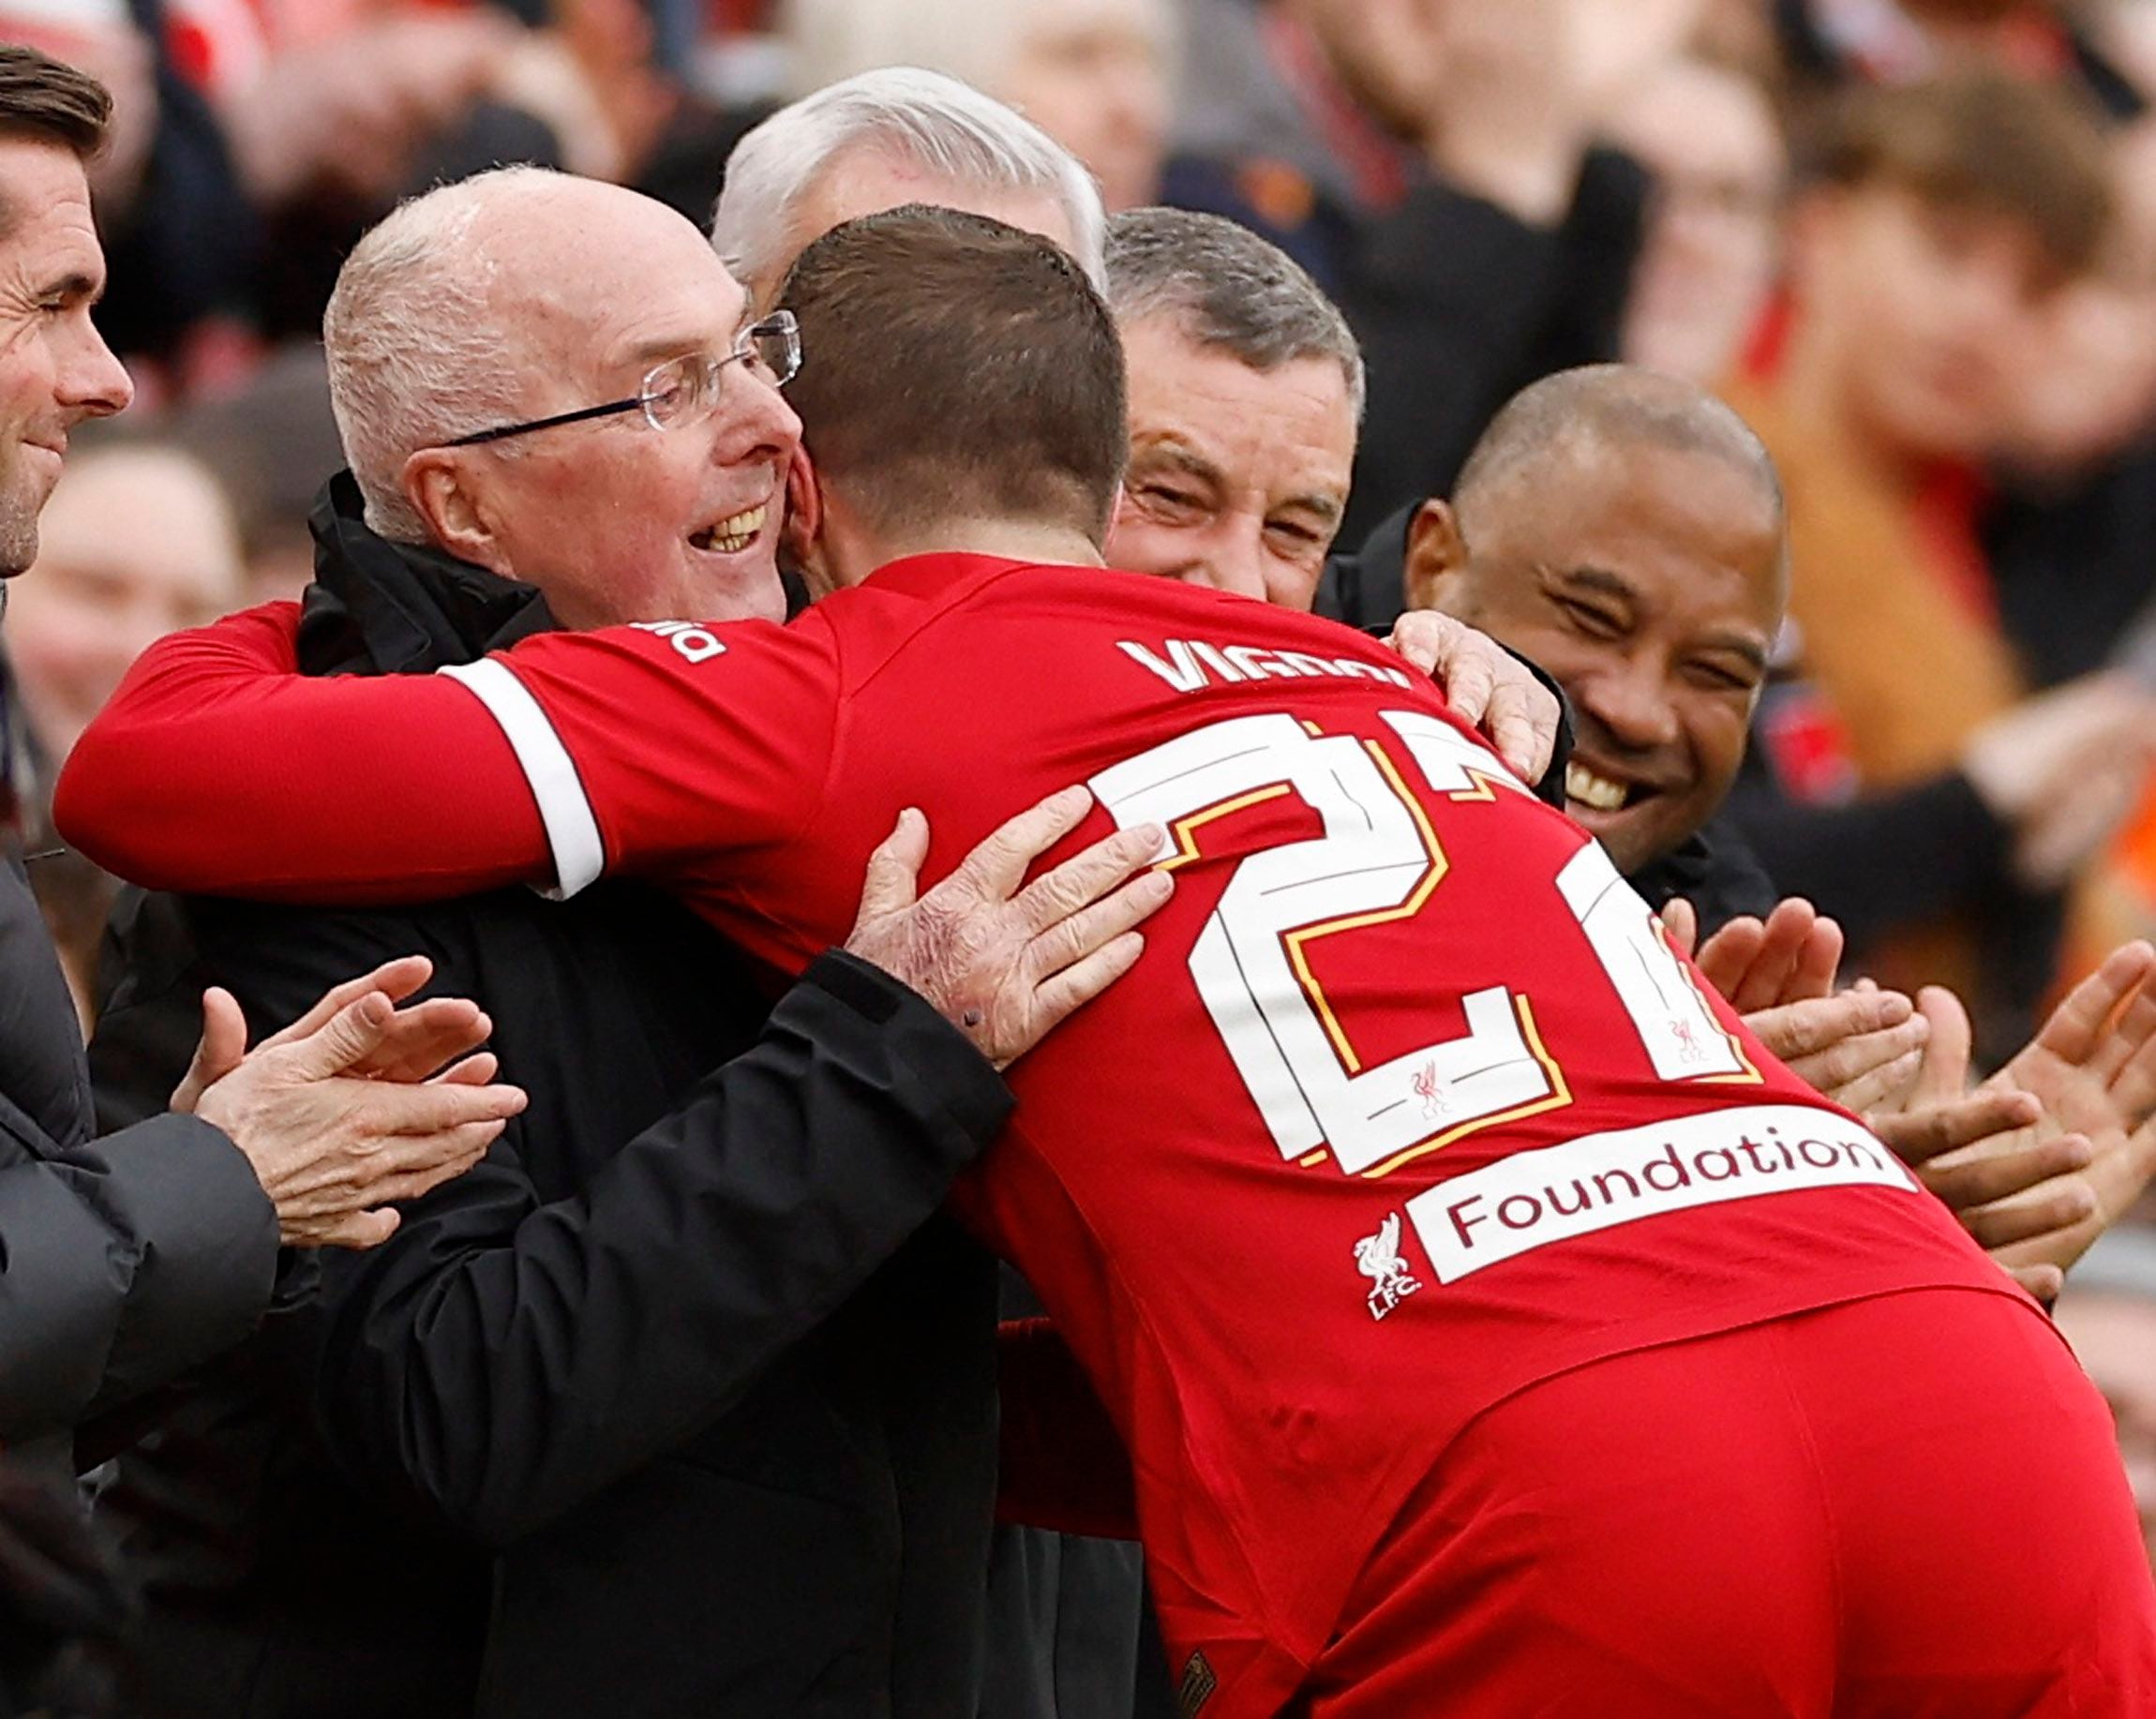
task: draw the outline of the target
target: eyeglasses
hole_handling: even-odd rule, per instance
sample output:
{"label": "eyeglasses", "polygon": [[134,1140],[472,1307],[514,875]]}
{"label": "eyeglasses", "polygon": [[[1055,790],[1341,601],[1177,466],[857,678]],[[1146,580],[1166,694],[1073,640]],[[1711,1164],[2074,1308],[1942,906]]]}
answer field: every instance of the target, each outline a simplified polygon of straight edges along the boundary
{"label": "eyeglasses", "polygon": [[723,355],[691,354],[658,365],[645,375],[636,396],[535,420],[493,427],[458,437],[442,445],[452,447],[477,445],[561,426],[640,411],[652,428],[661,430],[691,422],[714,407],[720,398],[723,371],[737,362],[772,387],[783,386],[798,373],[802,359],[799,325],[791,311],[780,311],[744,330],[731,351]]}

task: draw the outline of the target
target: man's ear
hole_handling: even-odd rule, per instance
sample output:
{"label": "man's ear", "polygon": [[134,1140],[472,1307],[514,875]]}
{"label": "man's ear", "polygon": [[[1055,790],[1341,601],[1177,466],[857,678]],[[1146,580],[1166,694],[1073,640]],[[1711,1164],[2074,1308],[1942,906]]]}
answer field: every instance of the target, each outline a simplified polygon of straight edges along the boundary
{"label": "man's ear", "polygon": [[1403,592],[1406,607],[1458,613],[1458,584],[1468,564],[1468,548],[1454,507],[1443,499],[1431,498],[1419,506],[1409,524],[1403,567]]}
{"label": "man's ear", "polygon": [[820,539],[824,523],[824,509],[819,482],[806,450],[797,445],[786,474],[784,496],[785,513],[779,542],[781,562],[801,574],[819,593],[830,589],[829,580],[818,575]]}
{"label": "man's ear", "polygon": [[457,557],[505,576],[514,576],[492,523],[491,514],[472,481],[472,473],[457,449],[425,448],[409,456],[400,474],[401,488],[409,503],[420,516],[433,544]]}

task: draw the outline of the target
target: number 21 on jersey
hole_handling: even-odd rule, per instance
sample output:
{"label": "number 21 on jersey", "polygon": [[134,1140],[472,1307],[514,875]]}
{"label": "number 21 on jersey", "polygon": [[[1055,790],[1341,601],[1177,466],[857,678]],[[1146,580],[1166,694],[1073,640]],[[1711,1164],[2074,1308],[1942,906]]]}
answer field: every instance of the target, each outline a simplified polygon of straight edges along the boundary
{"label": "number 21 on jersey", "polygon": [[[1094,776],[1090,787],[1120,828],[1155,820],[1169,832],[1161,864],[1196,858],[1195,831],[1207,821],[1292,793],[1316,813],[1323,834],[1255,852],[1235,866],[1188,961],[1201,999],[1283,1158],[1300,1158],[1326,1147],[1344,1173],[1379,1174],[1472,1131],[1569,1102],[1562,1071],[1539,1043],[1530,998],[1498,985],[1461,997],[1467,1031],[1366,1068],[1313,976],[1305,950],[1311,942],[1422,912],[1449,869],[1442,845],[1387,747],[1347,735],[1314,735],[1285,712],[1226,719],[1190,732]],[[1753,1071],[1658,934],[1646,907],[1590,839],[1554,880],[1662,1078],[1746,1080]],[[1490,800],[1496,792],[1525,793],[1494,755],[1449,725],[1420,711],[1382,713],[1430,792],[1457,800]]]}

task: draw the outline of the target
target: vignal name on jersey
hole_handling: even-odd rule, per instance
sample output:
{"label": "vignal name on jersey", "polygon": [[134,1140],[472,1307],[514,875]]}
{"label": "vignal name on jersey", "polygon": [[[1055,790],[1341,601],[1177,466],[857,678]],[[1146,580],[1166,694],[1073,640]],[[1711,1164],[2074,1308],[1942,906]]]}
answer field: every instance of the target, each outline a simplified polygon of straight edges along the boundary
{"label": "vignal name on jersey", "polygon": [[1161,679],[1178,693],[1194,693],[1210,684],[1247,682],[1270,678],[1294,679],[1319,677],[1368,679],[1406,688],[1416,683],[1406,670],[1368,664],[1353,659],[1334,659],[1304,651],[1280,650],[1246,644],[1218,645],[1199,640],[1167,639],[1157,650],[1136,641],[1118,641],[1118,649],[1132,661]]}

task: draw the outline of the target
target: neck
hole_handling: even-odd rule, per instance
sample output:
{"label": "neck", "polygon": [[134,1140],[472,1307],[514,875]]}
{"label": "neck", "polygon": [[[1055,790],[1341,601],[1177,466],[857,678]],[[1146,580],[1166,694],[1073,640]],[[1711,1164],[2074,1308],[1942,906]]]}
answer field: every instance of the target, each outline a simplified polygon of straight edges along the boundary
{"label": "neck", "polygon": [[1100,567],[1105,564],[1100,548],[1084,531],[1051,524],[1003,519],[965,519],[936,522],[921,528],[864,533],[843,571],[845,583],[857,583],[882,565],[915,555],[934,553],[975,554],[1020,561]]}

